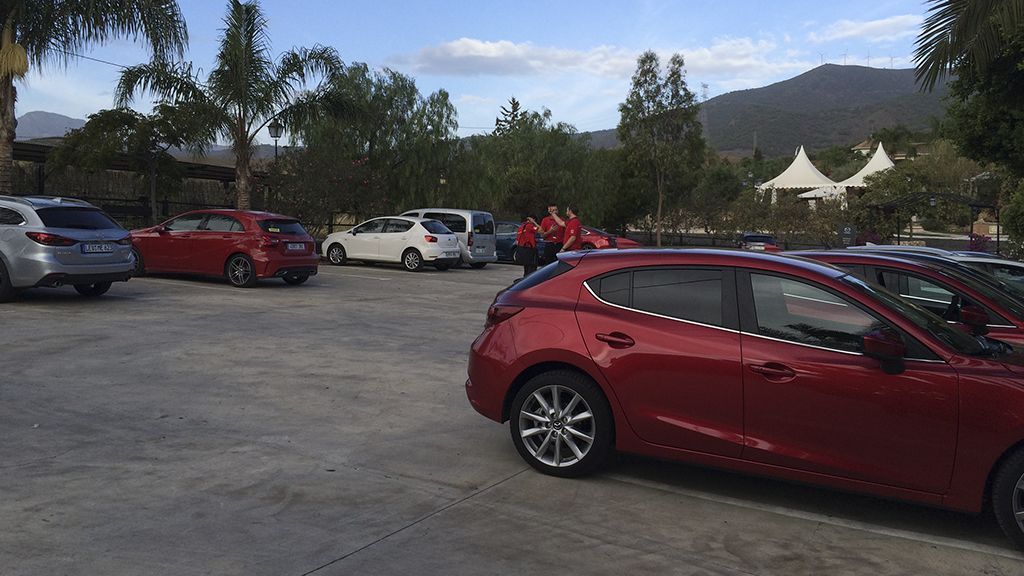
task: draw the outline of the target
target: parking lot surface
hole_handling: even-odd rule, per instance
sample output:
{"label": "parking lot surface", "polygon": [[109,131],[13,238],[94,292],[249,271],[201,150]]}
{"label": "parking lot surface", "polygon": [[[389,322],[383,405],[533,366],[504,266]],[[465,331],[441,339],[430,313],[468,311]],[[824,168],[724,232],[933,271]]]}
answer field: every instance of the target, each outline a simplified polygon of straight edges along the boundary
{"label": "parking lot surface", "polygon": [[1007,574],[1024,574],[1024,557],[1012,548],[992,521],[938,510],[628,456],[600,474],[575,481],[538,475],[517,456],[505,428],[474,413],[463,392],[467,353],[496,291],[522,273],[516,266],[412,274],[387,266],[328,267],[300,288],[269,280],[250,290],[233,289],[222,281],[158,277],[133,279],[98,299],[83,299],[70,289],[31,291],[0,311],[0,575],[71,574],[222,574],[268,575],[557,573],[562,574]]}

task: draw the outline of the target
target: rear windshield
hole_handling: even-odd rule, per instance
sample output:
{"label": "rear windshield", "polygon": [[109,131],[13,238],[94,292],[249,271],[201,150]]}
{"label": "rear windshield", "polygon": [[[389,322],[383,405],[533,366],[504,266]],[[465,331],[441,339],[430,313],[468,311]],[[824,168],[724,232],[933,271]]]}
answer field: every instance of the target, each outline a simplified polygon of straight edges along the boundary
{"label": "rear windshield", "polygon": [[63,207],[39,209],[37,212],[45,227],[58,228],[93,230],[108,229],[121,229],[121,226],[100,210],[93,208]]}
{"label": "rear windshield", "polygon": [[492,216],[488,214],[473,213],[473,230],[474,234],[494,235],[494,222]]}
{"label": "rear windshield", "polygon": [[543,267],[512,286],[508,290],[513,292],[526,290],[558,276],[572,269],[572,266],[560,260],[558,260]]}
{"label": "rear windshield", "polygon": [[442,212],[429,212],[424,214],[425,219],[426,218],[437,220],[443,224],[450,230],[455,233],[464,233],[467,231],[466,226],[466,220],[460,215],[452,213]]}
{"label": "rear windshield", "polygon": [[438,221],[434,220],[427,220],[420,223],[428,232],[435,234],[452,234],[452,231],[448,229],[445,225]]}
{"label": "rear windshield", "polygon": [[262,230],[269,233],[275,233],[297,235],[305,234],[306,232],[300,223],[295,220],[290,220],[273,219],[269,220],[260,220],[259,225]]}

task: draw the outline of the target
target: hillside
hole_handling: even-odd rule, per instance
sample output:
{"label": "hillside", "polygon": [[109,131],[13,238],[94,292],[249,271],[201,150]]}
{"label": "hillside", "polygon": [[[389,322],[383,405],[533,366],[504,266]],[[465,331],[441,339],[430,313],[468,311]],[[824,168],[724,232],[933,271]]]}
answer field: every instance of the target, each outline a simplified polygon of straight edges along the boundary
{"label": "hillside", "polygon": [[[948,93],[944,86],[931,93],[918,92],[912,69],[884,69],[826,64],[791,79],[760,88],[732,92],[709,99],[705,104],[705,135],[712,147],[723,154],[751,155],[756,131],[758,146],[766,156],[791,155],[800,144],[813,151],[835,145],[848,146],[865,139],[876,129],[902,124],[914,131],[929,129],[933,117],[941,117],[944,113],[943,97]],[[591,132],[592,145],[600,149],[617,145],[614,130]]]}
{"label": "hillside", "polygon": [[23,140],[52,137],[61,137],[70,130],[79,128],[86,124],[84,120],[72,118],[58,114],[40,111],[33,111],[25,114],[18,118],[17,132],[16,139]]}

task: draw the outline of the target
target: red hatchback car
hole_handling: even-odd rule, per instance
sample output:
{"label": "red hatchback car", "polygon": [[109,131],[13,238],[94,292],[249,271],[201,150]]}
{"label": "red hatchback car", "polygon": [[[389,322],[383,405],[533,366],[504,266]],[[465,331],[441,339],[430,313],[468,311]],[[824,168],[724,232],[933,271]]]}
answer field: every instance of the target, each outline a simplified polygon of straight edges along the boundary
{"label": "red hatchback car", "polygon": [[643,244],[622,236],[618,236],[597,228],[583,226],[581,230],[581,248],[585,250],[617,248],[623,249],[643,247]]}
{"label": "red hatchback car", "polygon": [[835,250],[831,251],[791,252],[787,254],[821,261],[837,266],[870,283],[881,286],[951,322],[961,324],[961,311],[970,306],[978,309],[985,315],[988,335],[1024,349],[1024,303],[1019,302],[1012,294],[979,280],[971,274],[966,274],[928,262],[900,258],[898,254],[881,254],[856,251]]}
{"label": "red hatchback car", "polygon": [[315,250],[315,242],[296,219],[278,214],[237,210],[204,210],[185,213],[156,226],[130,231],[138,274],[152,272],[185,273],[209,276],[224,276],[235,287],[252,287],[259,279],[277,277],[292,285],[302,284],[318,271],[319,257]]}
{"label": "red hatchback car", "polygon": [[472,345],[466,388],[472,407],[491,420],[509,422],[513,442],[521,456],[536,469],[556,476],[576,476],[596,469],[613,449],[908,500],[977,513],[988,496],[1004,531],[1019,545],[1024,547],[1024,358],[1001,343],[963,333],[930,313],[831,266],[803,259],[739,251],[703,250],[573,252],[500,293],[488,311],[484,330]]}

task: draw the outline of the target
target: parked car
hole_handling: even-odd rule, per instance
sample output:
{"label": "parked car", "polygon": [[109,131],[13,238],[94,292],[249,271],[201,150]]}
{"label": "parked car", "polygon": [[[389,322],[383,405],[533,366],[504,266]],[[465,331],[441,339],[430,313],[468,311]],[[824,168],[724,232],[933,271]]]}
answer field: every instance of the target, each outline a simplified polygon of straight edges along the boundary
{"label": "parked car", "polygon": [[938,263],[916,260],[897,253],[883,254],[861,251],[835,250],[815,252],[807,251],[786,253],[827,263],[837,266],[870,283],[881,286],[929,310],[947,321],[962,324],[960,316],[963,309],[970,307],[980,308],[985,315],[990,336],[1024,348],[1024,303],[1005,291],[959,270]]}
{"label": "parked car", "polygon": [[[496,254],[499,262],[515,262],[515,251],[517,244],[516,233],[521,223],[508,221],[495,221]],[[542,254],[547,244],[538,232],[536,235],[538,254]]]}
{"label": "parked car", "polygon": [[581,234],[582,250],[599,249],[618,248],[622,249],[643,247],[643,244],[630,239],[607,232],[601,229],[587,226],[583,226]]}
{"label": "parked car", "polygon": [[0,196],[0,302],[12,300],[19,291],[30,288],[72,285],[80,295],[94,297],[106,293],[114,282],[125,282],[131,277],[134,266],[128,232],[100,209],[87,202],[68,198],[31,196],[27,197]]}
{"label": "parked car", "polygon": [[850,247],[849,249],[860,251],[885,252],[896,252],[914,254],[922,254],[941,257],[958,262],[992,275],[998,279],[1015,287],[1020,293],[1024,295],[1024,263],[1017,261],[999,257],[988,253],[971,251],[950,251],[929,247],[893,245],[867,245],[863,246]]}
{"label": "parked car", "polygon": [[420,271],[426,262],[442,271],[447,270],[459,261],[459,247],[457,238],[448,228],[436,220],[411,217],[382,217],[368,220],[347,231],[330,234],[322,244],[323,254],[333,265],[344,265],[349,259],[365,262],[386,262],[401,263],[408,271]]}
{"label": "parked car", "polygon": [[748,250],[776,252],[782,251],[777,244],[775,237],[769,234],[755,233],[746,232],[739,235],[736,246],[741,249]]}
{"label": "parked car", "polygon": [[402,217],[415,217],[438,220],[454,233],[458,239],[461,258],[461,263],[466,263],[477,269],[483,268],[489,263],[497,261],[496,249],[495,224],[492,215],[488,212],[473,210],[438,208],[425,208],[403,212]]}
{"label": "parked car", "polygon": [[131,231],[131,236],[139,274],[158,272],[165,273],[182,273],[209,276],[223,276],[235,287],[253,287],[259,279],[281,278],[290,285],[300,285],[318,272],[319,257],[316,253],[314,241],[297,219],[284,215],[252,211],[219,209],[186,212],[156,226]]}
{"label": "parked car", "polygon": [[739,251],[705,250],[574,251],[500,293],[488,310],[484,330],[472,345],[465,391],[474,409],[496,422],[509,422],[514,445],[527,464],[554,476],[578,476],[597,469],[613,449],[912,501],[976,513],[989,501],[1005,533],[1024,547],[1024,356],[993,340],[965,334],[929,312],[834,267],[806,259]]}

